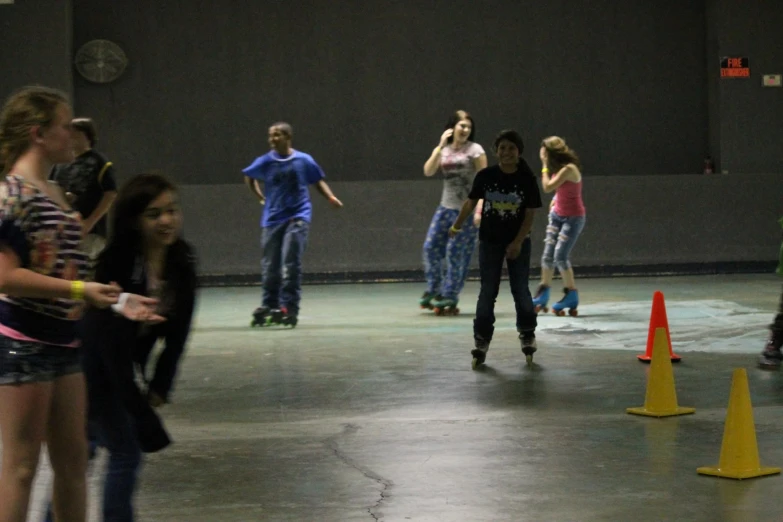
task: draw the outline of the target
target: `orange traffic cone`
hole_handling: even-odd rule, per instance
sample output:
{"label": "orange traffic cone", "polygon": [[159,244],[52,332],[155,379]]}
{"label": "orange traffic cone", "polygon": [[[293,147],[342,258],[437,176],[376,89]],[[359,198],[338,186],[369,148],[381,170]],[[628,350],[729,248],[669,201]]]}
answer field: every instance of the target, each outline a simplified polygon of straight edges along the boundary
{"label": "orange traffic cone", "polygon": [[663,293],[657,290],[653,296],[653,300],[650,319],[646,349],[646,353],[636,357],[641,361],[646,362],[651,362],[655,333],[656,329],[661,327],[665,329],[668,346],[669,355],[672,362],[679,362],[681,357],[673,353]]}
{"label": "orange traffic cone", "polygon": [[717,467],[701,467],[696,469],[698,474],[737,479],[745,479],[781,473],[781,468],[761,467],[759,457],[746,369],[740,368],[734,370],[729,403],[727,411],[719,463]]}
{"label": "orange traffic cone", "polygon": [[644,407],[626,408],[627,413],[655,417],[665,417],[695,413],[695,408],[678,407],[672,364],[667,351],[666,330],[662,327],[655,329],[652,360],[649,372]]}

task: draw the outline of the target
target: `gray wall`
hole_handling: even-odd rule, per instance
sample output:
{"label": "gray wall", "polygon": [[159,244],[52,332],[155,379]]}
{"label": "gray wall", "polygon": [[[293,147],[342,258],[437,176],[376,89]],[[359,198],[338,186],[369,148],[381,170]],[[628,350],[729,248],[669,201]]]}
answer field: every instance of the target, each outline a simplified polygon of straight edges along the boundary
{"label": "gray wall", "polygon": [[190,0],[138,0],[132,3],[75,0],[75,46],[97,37],[116,40],[131,59],[125,76],[110,86],[95,86],[76,77],[77,109],[102,121],[103,148],[126,173],[150,167],[165,167],[179,182],[198,184],[237,183],[240,169],[266,150],[266,126],[278,119],[290,120],[296,132],[295,144],[314,155],[332,180],[347,181],[420,179],[422,165],[437,140],[450,113],[459,107],[471,111],[477,120],[478,141],[488,148],[496,131],[509,126],[519,128],[530,145],[525,157],[537,160],[536,143],[547,134],[563,134],[582,156],[588,173],[597,175],[699,173],[707,146],[705,84],[705,20],[703,0],[575,0],[477,2],[472,0],[422,2],[418,0],[260,2],[256,1],[201,2],[196,10]]}
{"label": "gray wall", "polygon": [[[588,220],[584,233],[573,253],[573,262],[579,266],[619,266],[764,261],[776,260],[781,234],[777,220],[782,214],[779,175],[734,176],[664,175],[654,176],[591,177],[585,181],[584,195],[588,206]],[[314,194],[314,215],[304,269],[310,273],[418,270],[422,266],[421,248],[429,221],[439,198],[439,184],[425,181],[383,181],[379,182],[342,182],[334,184],[335,193],[344,201],[345,207],[339,211],[329,207],[320,195]],[[261,208],[244,186],[189,185],[182,188],[186,235],[198,247],[202,273],[218,275],[259,273],[260,254],[258,224]],[[534,227],[532,266],[539,266],[546,217],[542,210]],[[236,202],[231,209],[217,214],[216,206],[225,201]]]}
{"label": "gray wall", "polygon": [[[444,2],[386,1],[373,4],[351,0],[328,4],[309,0],[296,3],[243,1],[199,3],[198,9],[185,0],[121,2],[37,0],[0,7],[2,48],[0,86],[4,94],[21,84],[39,82],[67,89],[73,81],[77,113],[97,118],[101,131],[101,148],[117,164],[121,179],[146,168],[163,168],[182,184],[187,236],[199,249],[204,274],[241,274],[258,272],[258,207],[240,184],[239,169],[264,150],[267,123],[284,117],[296,126],[296,145],[316,156],[347,208],[336,214],[315,196],[316,215],[306,260],[308,272],[414,270],[420,267],[421,243],[440,191],[440,181],[421,179],[421,167],[451,110],[464,107],[476,115],[480,142],[486,146],[499,127],[517,126],[531,145],[525,155],[535,167],[535,141],[553,132],[567,137],[585,162],[588,226],[573,256],[580,266],[763,261],[775,260],[780,233],[774,220],[783,213],[781,200],[783,89],[761,88],[761,74],[783,72],[783,2],[775,0],[550,1]],[[92,85],[77,76],[71,65],[72,50],[92,38],[108,38],[121,44],[131,60],[125,75],[112,85]],[[719,80],[719,57],[730,54],[750,57],[752,79]],[[709,152],[730,175],[712,177],[684,175],[702,170],[702,157]],[[539,255],[544,215],[535,228],[534,262]],[[73,48],[69,22],[73,3]]]}
{"label": "gray wall", "polygon": [[[734,0],[712,0],[707,3],[708,36],[708,72],[712,79],[711,100],[710,142],[713,149],[719,144],[720,170],[747,174],[777,172],[783,171],[783,122],[783,88],[762,88],[762,74],[783,74],[783,3],[779,0],[756,0],[749,2]],[[718,79],[719,61],[722,56],[748,56],[751,72],[751,79]]]}
{"label": "gray wall", "polygon": [[40,84],[60,89],[72,95],[71,55],[72,25],[72,0],[17,0],[16,3],[0,5],[0,74],[0,96],[3,100],[13,91],[22,86],[30,84]]}

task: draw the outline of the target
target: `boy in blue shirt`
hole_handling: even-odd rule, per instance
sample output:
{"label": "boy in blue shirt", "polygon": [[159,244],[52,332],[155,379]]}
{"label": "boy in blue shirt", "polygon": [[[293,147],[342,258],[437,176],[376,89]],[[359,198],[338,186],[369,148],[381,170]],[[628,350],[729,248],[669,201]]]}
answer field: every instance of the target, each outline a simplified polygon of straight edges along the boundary
{"label": "boy in blue shirt", "polygon": [[314,184],[320,193],[337,209],[344,205],[334,195],[325,181],[323,171],[310,155],[292,148],[293,131],[289,123],[279,122],[270,126],[268,140],[271,150],[264,155],[259,157],[243,170],[246,184],[264,207],[261,223],[262,229],[262,304],[253,313],[252,326],[279,323],[292,326],[296,326],[301,296],[302,265],[301,259],[306,246],[312,214],[312,206],[309,194],[309,185]]}

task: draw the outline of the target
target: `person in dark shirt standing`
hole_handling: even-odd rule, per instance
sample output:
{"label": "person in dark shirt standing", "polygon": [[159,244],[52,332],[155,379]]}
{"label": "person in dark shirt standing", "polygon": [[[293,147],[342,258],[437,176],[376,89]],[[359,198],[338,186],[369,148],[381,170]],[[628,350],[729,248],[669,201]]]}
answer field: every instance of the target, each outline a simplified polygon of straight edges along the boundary
{"label": "person in dark shirt standing", "polygon": [[76,118],[71,121],[73,148],[75,159],[72,163],[58,166],[52,172],[51,179],[64,189],[69,202],[82,216],[84,240],[84,248],[93,263],[105,246],[107,234],[106,216],[116,197],[117,191],[113,165],[100,153],[94,149],[97,139],[97,132],[95,124],[91,118]]}
{"label": "person in dark shirt standing", "polygon": [[463,223],[473,212],[479,200],[484,199],[479,235],[479,261],[481,285],[474,322],[475,349],[471,351],[474,369],[484,362],[494,331],[494,305],[498,294],[504,260],[507,264],[511,289],[516,309],[516,324],[522,349],[528,364],[532,364],[533,353],[537,350],[535,332],[537,324],[536,315],[528,285],[531,250],[530,232],[533,224],[535,211],[542,206],[540,191],[534,174],[521,155],[524,148],[522,137],[515,130],[503,130],[495,139],[493,148],[500,162],[477,173],[471,191],[450,231],[451,236],[458,234]]}

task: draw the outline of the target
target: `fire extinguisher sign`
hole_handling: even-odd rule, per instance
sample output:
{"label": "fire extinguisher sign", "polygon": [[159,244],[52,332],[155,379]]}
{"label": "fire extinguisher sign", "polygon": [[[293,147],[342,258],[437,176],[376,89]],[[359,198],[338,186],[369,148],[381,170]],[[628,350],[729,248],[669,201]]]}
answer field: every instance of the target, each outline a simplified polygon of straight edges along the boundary
{"label": "fire extinguisher sign", "polygon": [[748,57],[721,57],[720,74],[721,78],[750,78],[749,60]]}

